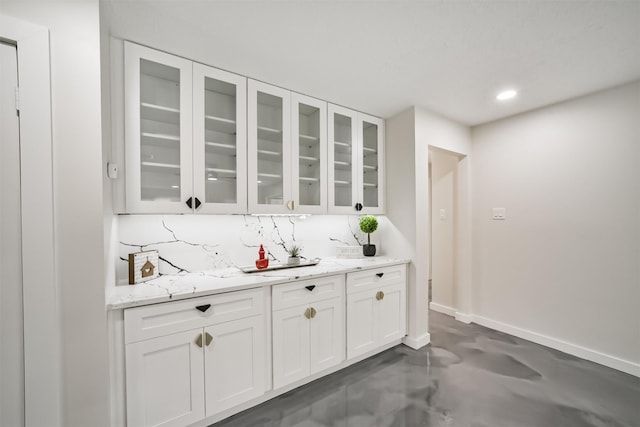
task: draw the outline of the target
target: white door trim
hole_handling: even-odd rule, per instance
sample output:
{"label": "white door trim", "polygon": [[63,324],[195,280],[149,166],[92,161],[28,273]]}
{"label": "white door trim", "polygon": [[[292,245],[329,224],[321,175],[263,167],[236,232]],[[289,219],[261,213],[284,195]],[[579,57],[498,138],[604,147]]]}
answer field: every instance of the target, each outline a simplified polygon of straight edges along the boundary
{"label": "white door trim", "polygon": [[33,267],[23,269],[24,339],[25,371],[25,417],[26,425],[62,426],[61,373],[61,329],[58,284],[56,279],[54,251],[53,186],[49,30],[45,28],[5,15],[0,15],[0,37],[17,44],[20,93],[20,112],[22,219],[22,254],[24,265]]}

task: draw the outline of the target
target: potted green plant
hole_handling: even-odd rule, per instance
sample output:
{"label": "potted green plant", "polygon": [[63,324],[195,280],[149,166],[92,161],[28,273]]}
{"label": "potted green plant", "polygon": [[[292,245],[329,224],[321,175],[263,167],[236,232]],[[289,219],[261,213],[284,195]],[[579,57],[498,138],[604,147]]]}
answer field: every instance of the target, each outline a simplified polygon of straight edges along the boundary
{"label": "potted green plant", "polygon": [[359,225],[362,232],[367,233],[367,244],[363,245],[363,254],[366,256],[374,256],[376,252],[376,246],[370,243],[370,234],[376,231],[378,226],[378,221],[374,216],[370,215],[365,215],[360,218]]}
{"label": "potted green plant", "polygon": [[291,265],[296,265],[300,263],[300,255],[302,251],[300,247],[296,245],[292,245],[287,251],[289,255],[288,260],[288,264]]}

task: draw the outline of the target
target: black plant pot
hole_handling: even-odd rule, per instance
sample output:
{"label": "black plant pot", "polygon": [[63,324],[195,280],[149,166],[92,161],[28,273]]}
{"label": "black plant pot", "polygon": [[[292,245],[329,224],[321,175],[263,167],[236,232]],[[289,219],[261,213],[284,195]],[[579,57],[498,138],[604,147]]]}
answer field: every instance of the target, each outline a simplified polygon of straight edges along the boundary
{"label": "black plant pot", "polygon": [[373,244],[364,244],[363,247],[363,252],[364,256],[374,256],[376,253],[376,246]]}

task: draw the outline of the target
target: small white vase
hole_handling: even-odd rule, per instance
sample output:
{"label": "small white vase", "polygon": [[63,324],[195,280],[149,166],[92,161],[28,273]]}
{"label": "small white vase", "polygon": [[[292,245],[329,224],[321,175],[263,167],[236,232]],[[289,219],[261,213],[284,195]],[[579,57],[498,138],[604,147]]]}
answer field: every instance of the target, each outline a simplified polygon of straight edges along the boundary
{"label": "small white vase", "polygon": [[300,257],[290,257],[292,256],[288,257],[288,265],[296,265],[300,264]]}

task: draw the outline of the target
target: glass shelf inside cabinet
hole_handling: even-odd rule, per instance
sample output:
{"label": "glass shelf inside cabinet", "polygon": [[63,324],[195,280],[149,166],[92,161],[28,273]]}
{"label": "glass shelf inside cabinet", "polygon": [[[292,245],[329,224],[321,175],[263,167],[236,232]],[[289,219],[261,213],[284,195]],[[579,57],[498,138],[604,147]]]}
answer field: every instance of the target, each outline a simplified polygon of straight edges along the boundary
{"label": "glass shelf inside cabinet", "polygon": [[363,203],[365,207],[378,207],[378,129],[378,125],[364,121],[362,130],[363,134]]}
{"label": "glass shelf inside cabinet", "polygon": [[283,179],[283,101],[281,97],[258,91],[257,96],[257,134],[257,154],[258,204],[283,204]]}
{"label": "glass shelf inside cabinet", "polygon": [[320,157],[322,156],[320,144],[320,108],[302,103],[298,104],[298,122],[299,126],[298,145],[298,159],[299,173],[298,184],[299,204],[307,206],[320,206],[321,202],[320,185],[321,176]]}
{"label": "glass shelf inside cabinet", "polygon": [[237,203],[237,186],[236,182],[237,174],[237,128],[236,115],[237,85],[205,76],[204,114],[205,138],[205,199],[207,203]]}
{"label": "glass shelf inside cabinet", "polygon": [[351,184],[352,170],[352,160],[351,151],[353,142],[351,139],[353,123],[351,117],[341,115],[336,113],[333,118],[334,122],[334,135],[330,136],[333,138],[334,161],[332,166],[334,170],[334,202],[335,206],[351,206],[352,202],[352,188]]}
{"label": "glass shelf inside cabinet", "polygon": [[142,200],[153,201],[164,200],[180,202],[180,69],[147,60],[140,59],[140,142],[141,194]]}

